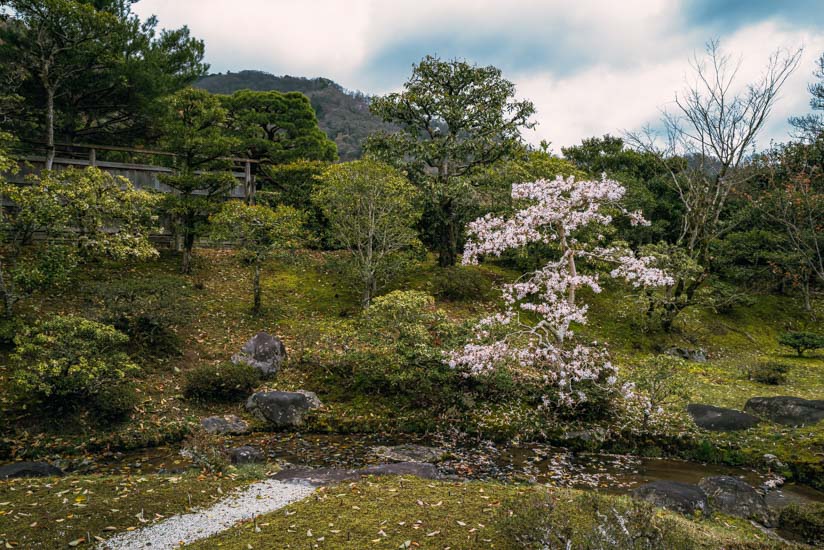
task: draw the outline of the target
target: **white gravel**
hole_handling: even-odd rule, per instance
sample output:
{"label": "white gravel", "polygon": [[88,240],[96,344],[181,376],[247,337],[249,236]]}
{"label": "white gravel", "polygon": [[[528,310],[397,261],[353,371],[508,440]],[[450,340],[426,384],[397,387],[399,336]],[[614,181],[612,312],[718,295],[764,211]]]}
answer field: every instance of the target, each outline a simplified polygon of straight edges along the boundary
{"label": "white gravel", "polygon": [[134,531],[121,533],[100,544],[100,548],[115,550],[127,550],[140,548],[163,549],[172,549],[219,533],[231,527],[237,522],[277,510],[291,503],[302,499],[314,492],[315,488],[303,482],[285,482],[274,480],[267,480],[253,484],[238,492],[224,499],[207,509],[187,514],[172,516],[160,522]]}

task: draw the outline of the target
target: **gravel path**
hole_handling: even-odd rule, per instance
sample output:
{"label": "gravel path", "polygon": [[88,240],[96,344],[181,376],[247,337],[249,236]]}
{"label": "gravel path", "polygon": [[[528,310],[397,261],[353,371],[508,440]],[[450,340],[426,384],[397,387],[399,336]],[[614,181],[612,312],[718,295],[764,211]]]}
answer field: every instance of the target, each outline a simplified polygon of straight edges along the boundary
{"label": "gravel path", "polygon": [[150,548],[154,550],[178,548],[182,543],[190,543],[224,531],[239,521],[274,511],[311,494],[316,489],[305,483],[285,482],[274,480],[267,480],[253,484],[207,509],[192,513],[173,516],[158,523],[134,531],[121,533],[101,544],[100,548],[115,550],[124,550],[142,548]]}

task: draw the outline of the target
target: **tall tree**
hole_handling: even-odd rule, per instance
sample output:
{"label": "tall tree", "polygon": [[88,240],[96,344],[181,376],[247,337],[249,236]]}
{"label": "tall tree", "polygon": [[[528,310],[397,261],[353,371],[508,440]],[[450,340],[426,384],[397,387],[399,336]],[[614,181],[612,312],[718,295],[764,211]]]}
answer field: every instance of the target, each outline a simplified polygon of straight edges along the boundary
{"label": "tall tree", "polygon": [[665,114],[663,121],[666,132],[663,148],[651,132],[629,135],[631,142],[643,150],[654,154],[669,174],[669,183],[677,194],[683,210],[677,245],[683,248],[689,260],[702,266],[701,272],[688,277],[674,273],[674,286],[665,292],[670,296],[662,316],[664,327],[670,327],[675,316],[694,301],[695,293],[711,273],[711,245],[735,226],[727,215],[730,195],[751,177],[745,167],[747,156],[773,107],[783,85],[798,65],[801,52],[775,52],[768,60],[765,71],[757,81],[743,87],[737,78],[739,65],[723,52],[717,40],[707,44],[705,58],[696,57],[693,62],[695,82],[674,100],[678,111]]}
{"label": "tall tree", "polygon": [[394,93],[373,100],[371,110],[385,121],[399,125],[403,129],[395,134],[382,133],[371,136],[367,144],[367,152],[385,161],[399,165],[424,192],[426,203],[425,223],[434,225],[434,245],[439,254],[439,265],[448,266],[456,264],[460,237],[467,210],[466,198],[474,175],[519,149],[521,129],[535,126],[530,120],[535,111],[532,102],[515,100],[515,86],[503,77],[500,70],[494,66],[480,67],[458,60],[445,61],[428,55],[415,67],[402,92]]}
{"label": "tall tree", "polygon": [[[790,118],[790,123],[799,131],[800,137],[810,140],[815,140],[824,133],[824,115],[816,113],[812,113],[804,116],[794,117]],[[808,89],[811,96],[810,101],[810,107],[815,111],[824,111],[824,52],[817,61],[817,67],[813,74],[819,81],[809,85]]]}
{"label": "tall tree", "polygon": [[218,97],[203,90],[185,88],[164,100],[165,112],[159,123],[162,132],[161,145],[167,150],[176,154],[174,174],[160,178],[162,182],[175,189],[176,193],[165,197],[165,210],[172,218],[176,232],[182,241],[182,273],[190,273],[193,248],[197,238],[205,234],[209,217],[218,207],[236,181],[227,164],[223,159],[239,146],[239,140],[225,134],[225,126],[227,114]]}
{"label": "tall tree", "polygon": [[413,226],[420,217],[420,211],[415,207],[416,189],[400,172],[390,166],[371,160],[364,160],[330,166],[322,176],[312,199],[329,221],[332,235],[350,254],[353,275],[361,292],[362,304],[366,308],[375,294],[404,264],[402,254],[418,243]]}
{"label": "tall tree", "polygon": [[143,22],[131,10],[132,0],[1,0],[0,4],[11,9],[3,15],[5,23],[0,26],[0,58],[4,66],[12,68],[20,75],[20,93],[24,101],[11,125],[18,137],[46,141],[48,168],[53,163],[55,139],[93,141],[105,138],[107,142],[132,142],[146,139],[158,108],[157,99],[184,87],[206,72],[208,66],[202,63],[204,44],[191,37],[187,28],[157,32],[157,19],[152,17]]}

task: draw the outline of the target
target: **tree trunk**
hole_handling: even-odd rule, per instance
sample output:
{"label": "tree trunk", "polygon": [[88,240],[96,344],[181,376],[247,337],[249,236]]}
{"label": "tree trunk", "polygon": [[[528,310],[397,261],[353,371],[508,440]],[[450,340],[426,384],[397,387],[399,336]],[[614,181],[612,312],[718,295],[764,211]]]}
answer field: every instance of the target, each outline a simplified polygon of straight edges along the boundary
{"label": "tree trunk", "polygon": [[195,239],[192,231],[187,230],[184,235],[184,242],[182,258],[181,272],[184,274],[190,274],[192,270],[192,261],[194,241]]}
{"label": "tree trunk", "polygon": [[370,274],[365,282],[364,289],[362,295],[362,306],[364,309],[368,308],[371,302],[371,299],[374,295],[377,289],[377,282],[374,274]]}
{"label": "tree trunk", "polygon": [[457,229],[454,217],[454,208],[451,200],[441,204],[441,210],[440,214],[442,222],[441,225],[441,235],[439,236],[438,249],[439,254],[438,263],[440,267],[450,267],[455,265],[457,261]]}
{"label": "tree trunk", "polygon": [[54,128],[54,121],[55,117],[54,112],[54,90],[47,86],[46,91],[47,96],[46,117],[46,143],[47,151],[45,163],[45,170],[51,170],[53,166],[55,155]]}
{"label": "tree trunk", "polygon": [[261,305],[261,297],[260,274],[260,264],[256,262],[254,266],[253,285],[253,293],[254,299],[253,306],[253,313],[257,315],[260,313]]}

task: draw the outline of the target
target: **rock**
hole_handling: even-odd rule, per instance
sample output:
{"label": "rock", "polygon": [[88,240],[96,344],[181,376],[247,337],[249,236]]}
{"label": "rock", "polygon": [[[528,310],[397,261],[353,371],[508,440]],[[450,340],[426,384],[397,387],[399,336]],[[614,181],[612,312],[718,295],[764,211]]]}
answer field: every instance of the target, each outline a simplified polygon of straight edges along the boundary
{"label": "rock", "polygon": [[264,332],[259,332],[243,346],[239,352],[231,357],[232,363],[246,363],[261,371],[262,374],[268,376],[274,375],[279,371],[287,356],[285,347],[282,341],[276,337]]}
{"label": "rock", "polygon": [[802,426],[815,424],[824,418],[824,400],[808,400],[796,397],[786,396],[776,397],[754,397],[749,399],[745,405],[745,411],[768,419],[779,424],[790,426]]}
{"label": "rock", "polygon": [[359,470],[362,475],[374,475],[378,476],[385,475],[407,475],[427,479],[438,479],[440,475],[435,465],[430,463],[412,462],[397,462],[397,463],[373,465]]}
{"label": "rock", "polygon": [[35,477],[64,476],[64,472],[59,468],[44,462],[17,462],[0,466],[0,479]]}
{"label": "rock", "polygon": [[701,349],[691,349],[676,347],[674,347],[667,350],[666,354],[689,361],[702,363],[706,363],[708,358],[705,350]]}
{"label": "rock", "polygon": [[633,497],[645,500],[656,506],[661,507],[687,515],[695,515],[697,512],[709,517],[710,511],[707,496],[701,488],[696,485],[666,480],[658,480],[635,488],[631,493]]}
{"label": "rock", "polygon": [[304,414],[323,405],[314,393],[305,391],[297,392],[269,391],[267,392],[258,392],[249,397],[246,404],[246,409],[257,418],[277,428],[291,428],[303,425]]}
{"label": "rock", "polygon": [[752,486],[740,479],[730,476],[714,476],[701,479],[698,485],[707,495],[711,508],[725,514],[752,520],[769,527],[773,524],[772,516],[763,496]]}
{"label": "rock", "polygon": [[236,415],[225,415],[223,416],[214,416],[201,419],[201,425],[205,431],[211,434],[245,434],[249,432],[249,424]]}
{"label": "rock", "polygon": [[414,444],[404,444],[395,446],[378,446],[373,449],[374,453],[379,457],[397,462],[439,462],[446,453],[443,449]]}
{"label": "rock", "polygon": [[696,425],[704,429],[714,431],[731,431],[742,430],[751,428],[759,423],[759,418],[737,410],[699,404],[688,404],[687,411],[693,419]]}
{"label": "rock", "polygon": [[231,464],[239,465],[255,463],[261,463],[266,461],[266,455],[261,449],[251,446],[244,446],[232,449],[228,452]]}

